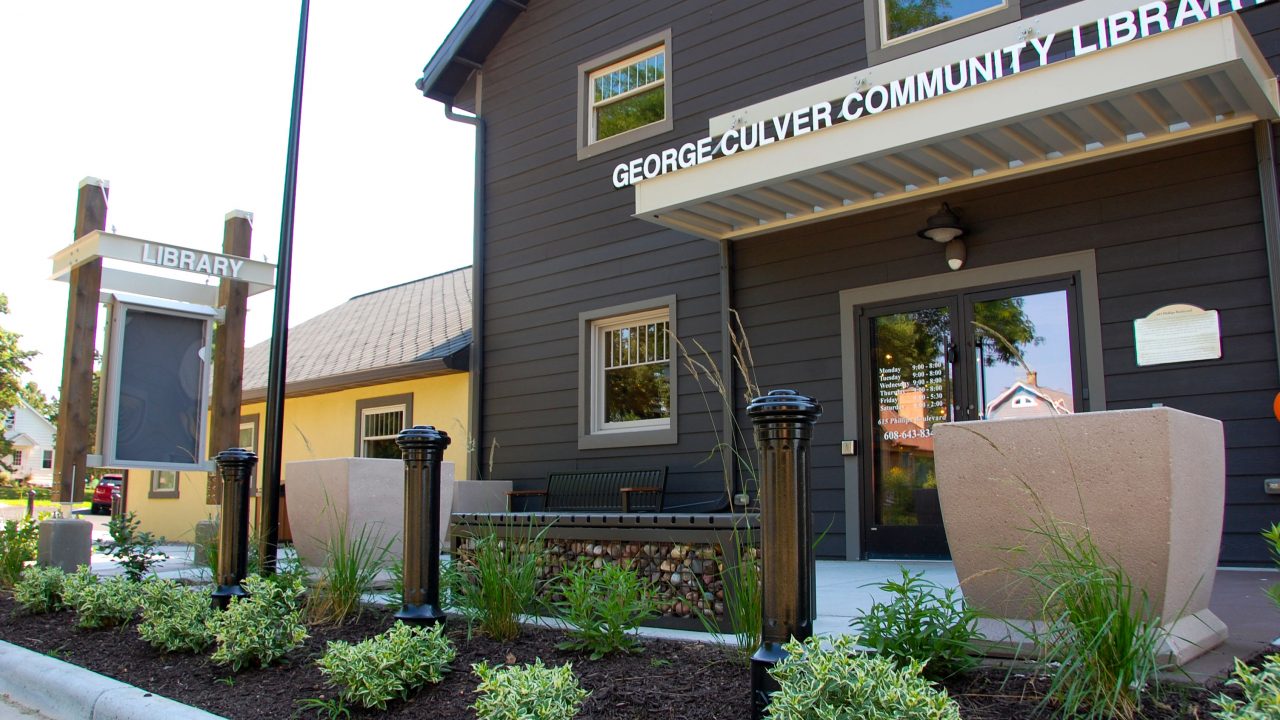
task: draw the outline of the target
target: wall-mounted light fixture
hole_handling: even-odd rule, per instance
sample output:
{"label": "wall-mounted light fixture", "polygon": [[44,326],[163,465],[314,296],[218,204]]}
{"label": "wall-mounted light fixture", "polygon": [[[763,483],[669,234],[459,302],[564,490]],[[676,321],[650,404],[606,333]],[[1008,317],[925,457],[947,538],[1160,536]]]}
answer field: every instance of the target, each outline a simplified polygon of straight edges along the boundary
{"label": "wall-mounted light fixture", "polygon": [[966,232],[957,215],[953,212],[948,203],[944,202],[938,212],[929,217],[924,228],[918,231],[917,235],[922,238],[931,240],[945,245],[945,257],[950,270],[957,270],[962,267],[966,259],[966,248],[963,242],[959,238]]}

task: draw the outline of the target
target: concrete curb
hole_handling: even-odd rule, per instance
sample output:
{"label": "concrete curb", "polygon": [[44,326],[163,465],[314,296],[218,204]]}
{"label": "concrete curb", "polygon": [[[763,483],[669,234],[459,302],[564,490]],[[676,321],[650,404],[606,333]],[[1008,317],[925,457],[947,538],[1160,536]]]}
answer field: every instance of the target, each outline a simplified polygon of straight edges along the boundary
{"label": "concrete curb", "polygon": [[224,720],[218,716],[177,702],[42,654],[0,641],[0,694],[8,695],[14,702],[39,712],[52,720]]}

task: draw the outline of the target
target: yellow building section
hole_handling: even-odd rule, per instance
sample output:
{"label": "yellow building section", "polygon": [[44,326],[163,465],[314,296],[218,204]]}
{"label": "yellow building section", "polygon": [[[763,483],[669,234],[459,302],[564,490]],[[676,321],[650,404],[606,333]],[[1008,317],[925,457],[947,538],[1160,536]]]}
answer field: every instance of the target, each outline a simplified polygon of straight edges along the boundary
{"label": "yellow building section", "polygon": [[[468,478],[468,373],[456,373],[285,399],[282,442],[283,482],[288,483],[287,463],[295,461],[357,456],[358,417],[405,404],[406,395],[411,399],[411,417],[406,419],[406,425],[432,425],[448,434],[452,440],[444,459],[455,463],[455,477]],[[175,542],[194,542],[194,528],[199,521],[217,517],[218,505],[206,505],[206,473],[178,473],[176,493],[168,489],[172,479],[147,470],[129,471],[127,509],[136,513],[143,529]],[[242,439],[253,438],[253,449],[261,455],[266,415],[264,401],[242,406]]]}

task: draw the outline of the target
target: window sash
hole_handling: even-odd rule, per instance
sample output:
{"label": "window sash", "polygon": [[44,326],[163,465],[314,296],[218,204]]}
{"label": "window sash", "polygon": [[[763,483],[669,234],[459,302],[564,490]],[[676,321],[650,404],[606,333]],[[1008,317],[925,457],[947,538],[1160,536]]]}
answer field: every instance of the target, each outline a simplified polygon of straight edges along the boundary
{"label": "window sash", "polygon": [[[588,75],[589,107],[589,142],[599,142],[599,114],[602,109],[657,89],[666,87],[667,78],[666,57],[666,45],[662,44],[641,53],[595,70]],[[626,86],[616,92],[610,92],[609,77],[643,65],[645,69],[638,72],[645,74],[643,80],[626,78],[619,79]],[[665,119],[665,110],[662,118],[608,136],[614,137]]]}
{"label": "window sash", "polygon": [[[666,378],[668,393],[668,413],[664,417],[613,422],[607,421],[607,371],[634,367],[670,364],[669,310],[663,309],[600,321],[593,325],[591,361],[592,386],[591,391],[591,429],[593,433],[617,432],[669,426],[672,420],[670,412],[672,376],[669,371]],[[632,341],[631,335],[640,335],[641,341]]]}
{"label": "window sash", "polygon": [[362,457],[381,457],[371,451],[372,446],[380,446],[389,452],[390,448],[385,448],[387,441],[394,441],[405,427],[406,405],[394,405],[361,409],[361,435],[359,445]]}
{"label": "window sash", "polygon": [[889,0],[875,0],[878,4],[880,43],[880,47],[887,47],[964,23],[984,15],[1008,8],[1010,3],[1006,0],[959,15],[937,23],[893,37],[890,36],[889,23]]}

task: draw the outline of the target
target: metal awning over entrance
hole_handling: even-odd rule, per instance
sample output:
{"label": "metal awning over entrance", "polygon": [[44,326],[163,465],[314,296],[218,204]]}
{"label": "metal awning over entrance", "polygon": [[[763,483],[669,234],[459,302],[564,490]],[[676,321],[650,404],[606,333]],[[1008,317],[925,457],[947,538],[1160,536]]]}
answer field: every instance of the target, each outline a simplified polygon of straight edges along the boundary
{"label": "metal awning over entrance", "polygon": [[969,186],[1037,173],[1213,135],[1280,116],[1280,99],[1274,74],[1238,16],[1229,14],[928,99],[654,177],[636,184],[636,217],[708,239],[740,238],[952,192]]}

